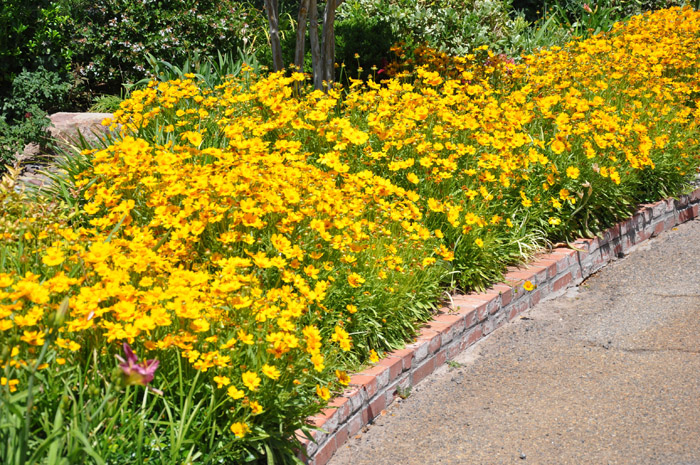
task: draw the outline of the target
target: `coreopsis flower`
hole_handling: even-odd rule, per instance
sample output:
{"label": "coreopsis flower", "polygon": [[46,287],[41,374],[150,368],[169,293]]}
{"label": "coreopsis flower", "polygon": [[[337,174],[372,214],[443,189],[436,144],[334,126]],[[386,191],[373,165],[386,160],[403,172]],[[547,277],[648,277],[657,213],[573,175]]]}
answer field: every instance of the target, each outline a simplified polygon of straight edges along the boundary
{"label": "coreopsis flower", "polygon": [[377,353],[373,348],[370,352],[369,357],[369,359],[371,363],[375,363],[379,361],[379,357]]}
{"label": "coreopsis flower", "polygon": [[243,398],[245,395],[244,391],[239,389],[234,386],[229,386],[227,393],[232,399],[237,400]]}
{"label": "coreopsis flower", "polygon": [[261,383],[261,378],[255,373],[251,371],[248,371],[242,374],[242,380],[244,385],[251,391],[257,390]]}
{"label": "coreopsis flower", "polygon": [[42,262],[48,266],[56,266],[62,263],[65,259],[63,252],[59,248],[55,247],[50,247],[52,248],[47,249],[46,254],[42,258]]}
{"label": "coreopsis flower", "polygon": [[347,372],[339,370],[335,370],[335,373],[339,383],[342,385],[347,386],[350,382],[350,378],[347,373]]}
{"label": "coreopsis flower", "polygon": [[248,425],[244,422],[236,422],[232,424],[230,428],[232,433],[238,438],[243,438],[246,434],[250,432],[250,429]]}
{"label": "coreopsis flower", "polygon": [[278,368],[275,367],[267,364],[265,364],[262,368],[262,373],[267,377],[274,380],[280,379],[279,378],[281,374]]}
{"label": "coreopsis flower", "polygon": [[365,279],[357,273],[352,272],[348,277],[348,282],[350,286],[356,288],[361,286],[365,281]]}
{"label": "coreopsis flower", "polygon": [[329,389],[326,387],[321,387],[321,386],[317,384],[316,387],[316,392],[318,396],[324,400],[326,400],[330,399],[331,395]]}

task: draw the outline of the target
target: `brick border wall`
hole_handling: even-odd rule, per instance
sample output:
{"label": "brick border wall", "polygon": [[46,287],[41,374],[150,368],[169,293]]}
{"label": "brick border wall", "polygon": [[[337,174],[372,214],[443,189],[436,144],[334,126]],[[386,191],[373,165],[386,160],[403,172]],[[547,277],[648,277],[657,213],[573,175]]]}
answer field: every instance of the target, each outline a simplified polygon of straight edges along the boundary
{"label": "brick border wall", "polygon": [[[340,396],[333,399],[322,413],[310,418],[309,422],[323,430],[313,432],[314,441],[302,440],[309,457],[307,461],[310,465],[325,465],[339,447],[377,417],[397,396],[397,388],[406,389],[419,383],[441,365],[545,298],[563,293],[566,288],[576,285],[613,260],[628,253],[632,247],[676,226],[699,216],[700,192],[699,188],[690,194],[641,206],[632,217],[608,229],[594,239],[579,239],[573,244],[576,249],[556,248],[523,267],[509,269],[503,283],[497,283],[485,292],[453,296],[450,306],[441,308],[436,316],[421,329],[416,340],[403,349],[391,352],[370,368],[351,376],[349,388]],[[525,281],[531,281],[537,288],[529,292],[522,289]]]}

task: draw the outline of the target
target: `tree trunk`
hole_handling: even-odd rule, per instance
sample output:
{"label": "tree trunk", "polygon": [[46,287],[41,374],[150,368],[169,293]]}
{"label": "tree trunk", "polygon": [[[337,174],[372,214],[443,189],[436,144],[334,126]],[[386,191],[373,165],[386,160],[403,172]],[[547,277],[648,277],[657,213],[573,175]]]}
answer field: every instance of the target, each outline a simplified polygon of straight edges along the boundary
{"label": "tree trunk", "polygon": [[329,89],[334,81],[334,69],[335,47],[334,26],[336,9],[341,4],[343,0],[328,0],[324,13],[324,17],[322,35],[322,80],[327,82]]}
{"label": "tree trunk", "polygon": [[284,68],[279,31],[279,11],[278,4],[279,0],[264,0],[265,9],[268,17],[271,47],[272,51],[273,64],[274,72],[279,71]]}
{"label": "tree trunk", "polygon": [[303,72],[305,49],[305,40],[307,16],[310,3],[310,0],[301,0],[299,9],[297,33],[295,53],[294,63],[298,72]]}
{"label": "tree trunk", "polygon": [[323,78],[321,69],[322,63],[321,50],[319,41],[318,24],[318,13],[317,0],[310,0],[309,34],[310,38],[310,43],[312,58],[313,82],[315,89],[321,90]]}

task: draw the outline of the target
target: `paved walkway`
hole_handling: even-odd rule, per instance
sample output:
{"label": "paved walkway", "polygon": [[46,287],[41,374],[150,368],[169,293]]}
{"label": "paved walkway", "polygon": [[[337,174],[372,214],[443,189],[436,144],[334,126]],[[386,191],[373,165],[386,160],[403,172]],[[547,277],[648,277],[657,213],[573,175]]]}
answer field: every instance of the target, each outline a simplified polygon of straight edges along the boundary
{"label": "paved walkway", "polygon": [[641,245],[626,258],[613,263],[564,296],[540,304],[473,347],[412,390],[409,398],[395,403],[367,429],[339,449],[329,465],[520,464],[609,464],[700,465],[700,220],[694,220]]}

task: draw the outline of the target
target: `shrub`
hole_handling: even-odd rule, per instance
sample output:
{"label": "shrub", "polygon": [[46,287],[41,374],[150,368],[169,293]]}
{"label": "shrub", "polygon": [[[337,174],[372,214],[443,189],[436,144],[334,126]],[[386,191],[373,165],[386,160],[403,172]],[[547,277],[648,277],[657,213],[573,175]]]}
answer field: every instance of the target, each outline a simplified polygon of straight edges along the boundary
{"label": "shrub", "polygon": [[127,0],[101,0],[94,2],[79,0],[70,0],[69,7],[76,24],[75,40],[76,52],[74,59],[77,73],[86,79],[91,91],[119,94],[122,83],[133,83],[149,75],[148,65],[144,57],[148,52],[158,60],[166,60],[178,66],[194,54],[204,57],[216,58],[218,50],[223,54],[236,53],[238,49],[249,51],[257,46],[257,28],[261,27],[263,18],[259,12],[251,13],[251,7],[244,1],[184,0],[172,1],[154,0],[135,2]]}
{"label": "shrub", "polygon": [[43,66],[46,70],[67,73],[70,69],[72,51],[70,37],[70,21],[67,12],[60,3],[47,0],[40,0],[29,2],[18,0],[5,0],[0,11],[0,69],[0,99],[6,97],[15,77],[24,70],[31,71]]}
{"label": "shrub", "polygon": [[367,32],[363,39],[363,43],[374,44],[377,49],[365,54],[371,61],[362,64],[366,70],[373,65],[381,66],[382,62],[372,62],[378,57],[389,57],[390,53],[384,38],[388,36],[396,42],[401,42],[408,51],[422,44],[455,55],[462,55],[473,51],[482,45],[488,45],[497,53],[517,54],[522,48],[522,37],[529,23],[518,15],[512,16],[510,0],[476,0],[465,2],[449,0],[433,1],[416,1],[393,0],[388,2],[373,0],[350,0],[341,5],[338,15],[339,34],[348,25],[363,25]]}
{"label": "shrub", "polygon": [[[45,149],[49,141],[47,129],[51,123],[46,113],[61,110],[66,103],[72,85],[62,79],[60,74],[55,71],[48,71],[42,67],[35,71],[23,71],[13,79],[11,94],[0,104],[0,160],[5,164],[13,164],[15,154],[22,151],[28,143],[37,143]],[[0,172],[2,172],[2,164],[0,164]]]}

